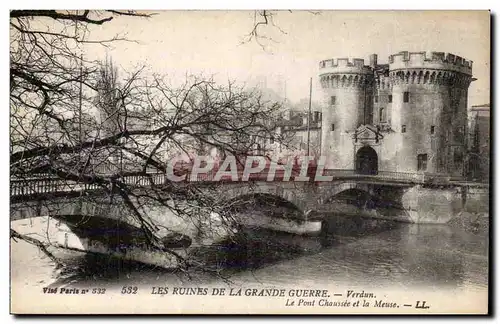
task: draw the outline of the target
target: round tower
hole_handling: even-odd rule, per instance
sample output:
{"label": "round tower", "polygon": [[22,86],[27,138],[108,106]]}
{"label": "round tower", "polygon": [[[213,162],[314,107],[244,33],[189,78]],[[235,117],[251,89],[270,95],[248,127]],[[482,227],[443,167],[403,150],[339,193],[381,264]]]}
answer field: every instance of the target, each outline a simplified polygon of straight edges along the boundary
{"label": "round tower", "polygon": [[372,97],[373,72],[369,66],[364,66],[364,59],[354,59],[340,58],[320,61],[320,80],[323,91],[322,132],[322,145],[321,154],[326,157],[326,168],[339,169],[354,169],[353,152],[353,135],[359,125],[371,123],[373,102]]}
{"label": "round tower", "polygon": [[389,56],[389,78],[392,88],[391,96],[387,108],[389,125],[393,132],[392,140],[387,145],[385,160],[392,161],[396,171],[438,173],[459,177],[463,175],[467,130],[467,108],[468,88],[472,79],[472,62],[452,54],[437,52],[402,52]]}

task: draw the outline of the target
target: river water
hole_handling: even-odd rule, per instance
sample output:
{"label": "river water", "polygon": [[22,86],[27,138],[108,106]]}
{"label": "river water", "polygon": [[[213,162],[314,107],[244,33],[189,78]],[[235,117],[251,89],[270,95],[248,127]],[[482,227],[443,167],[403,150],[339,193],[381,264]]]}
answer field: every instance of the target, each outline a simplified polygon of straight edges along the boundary
{"label": "river water", "polygon": [[347,285],[354,288],[382,288],[439,290],[445,288],[472,291],[486,291],[488,286],[488,229],[473,231],[451,225],[428,225],[408,224],[354,217],[330,216],[322,233],[317,236],[300,236],[257,229],[247,229],[235,240],[224,242],[218,246],[198,251],[196,259],[205,262],[220,272],[217,276],[210,272],[193,269],[187,274],[177,271],[158,268],[141,264],[71,252],[60,252],[60,256],[66,260],[67,266],[59,270],[51,286],[56,287],[67,286],[78,287],[98,286],[113,290],[128,285],[150,288],[154,286],[172,284],[186,286],[223,283],[227,279],[234,282],[282,287],[297,285],[304,287],[331,284]]}

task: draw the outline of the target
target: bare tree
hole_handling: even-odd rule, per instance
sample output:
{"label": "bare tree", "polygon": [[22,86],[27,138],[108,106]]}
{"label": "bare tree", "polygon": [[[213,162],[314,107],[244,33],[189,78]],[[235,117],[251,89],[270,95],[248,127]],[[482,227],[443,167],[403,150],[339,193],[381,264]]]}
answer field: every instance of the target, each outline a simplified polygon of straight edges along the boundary
{"label": "bare tree", "polygon": [[[272,139],[279,141],[275,134],[275,123],[281,112],[280,105],[263,101],[259,93],[241,88],[230,82],[226,85],[218,85],[212,79],[188,77],[182,86],[173,87],[160,75],[146,75],[142,70],[134,71],[121,78],[110,60],[93,62],[83,59],[79,46],[88,43],[106,44],[111,41],[126,40],[120,36],[107,40],[90,39],[90,26],[108,23],[117,16],[151,17],[150,15],[127,11],[71,12],[20,10],[11,12],[11,63],[10,67],[11,93],[11,141],[10,172],[17,179],[29,178],[44,173],[70,185],[77,183],[101,192],[120,206],[142,230],[145,245],[171,253],[186,265],[187,261],[170,249],[161,234],[160,224],[147,216],[153,207],[165,207],[201,226],[206,225],[207,216],[216,213],[221,216],[223,226],[232,226],[227,200],[214,188],[199,186],[195,183],[176,183],[166,180],[162,184],[155,180],[167,171],[166,163],[173,153],[186,153],[215,148],[219,153],[243,157],[250,153],[258,140]],[[95,205],[102,204],[103,198],[86,195],[79,197]],[[146,180],[138,184],[131,182],[130,178]],[[21,238],[21,234],[11,231],[11,237]],[[93,213],[80,208],[79,214]]]}
{"label": "bare tree", "polygon": [[[242,43],[256,42],[263,50],[268,50],[268,45],[278,43],[278,37],[272,36],[273,32],[282,35],[286,35],[289,33],[281,27],[280,24],[276,22],[276,17],[281,13],[292,13],[292,10],[255,10],[253,13],[253,23],[250,32],[244,36]],[[320,11],[306,11],[309,13],[315,15],[319,15]]]}

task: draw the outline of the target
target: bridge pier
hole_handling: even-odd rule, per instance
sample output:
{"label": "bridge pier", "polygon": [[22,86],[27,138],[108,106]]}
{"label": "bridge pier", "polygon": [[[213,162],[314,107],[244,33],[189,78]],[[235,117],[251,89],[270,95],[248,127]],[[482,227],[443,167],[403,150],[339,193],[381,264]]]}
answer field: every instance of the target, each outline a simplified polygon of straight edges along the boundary
{"label": "bridge pier", "polygon": [[457,188],[425,188],[419,185],[408,189],[407,188],[402,196],[402,206],[408,214],[412,223],[434,223],[441,224],[446,223],[455,216],[462,210],[462,198],[460,190]]}
{"label": "bridge pier", "polygon": [[426,224],[432,223],[437,224],[447,223],[451,220],[465,212],[478,213],[489,213],[489,190],[481,189],[472,189],[467,186],[445,187],[436,187],[428,188],[418,185],[404,191],[402,198],[402,206],[408,212],[411,222],[415,223]]}
{"label": "bridge pier", "polygon": [[302,235],[313,235],[321,233],[322,223],[322,219],[317,218],[313,219],[291,219],[270,216],[263,213],[252,213],[247,212],[235,215],[239,223],[240,224],[249,227],[263,228],[275,231],[283,232]]}
{"label": "bridge pier", "polygon": [[[344,182],[337,185],[325,184],[319,186],[320,190],[316,194],[321,197],[316,204],[311,198],[306,215],[319,219],[328,214],[341,214],[347,216],[351,215],[390,220],[421,224],[444,224],[464,213],[472,213],[489,214],[489,192],[488,188],[471,187],[466,185],[460,186],[439,186],[427,187],[422,185],[402,186],[388,186],[372,184],[361,184],[354,182]],[[375,202],[370,202],[363,204],[363,201],[347,202],[335,199],[342,194],[353,190],[359,192],[363,192],[370,196]]]}

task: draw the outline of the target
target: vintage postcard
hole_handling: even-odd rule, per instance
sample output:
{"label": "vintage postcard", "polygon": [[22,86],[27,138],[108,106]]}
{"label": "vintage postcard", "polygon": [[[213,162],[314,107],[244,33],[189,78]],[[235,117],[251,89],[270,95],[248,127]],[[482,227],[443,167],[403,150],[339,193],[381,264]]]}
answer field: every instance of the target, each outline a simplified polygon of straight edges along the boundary
{"label": "vintage postcard", "polygon": [[480,11],[190,10],[129,11],[125,10],[10,10],[10,236],[11,314],[489,314],[490,227],[490,11]]}

